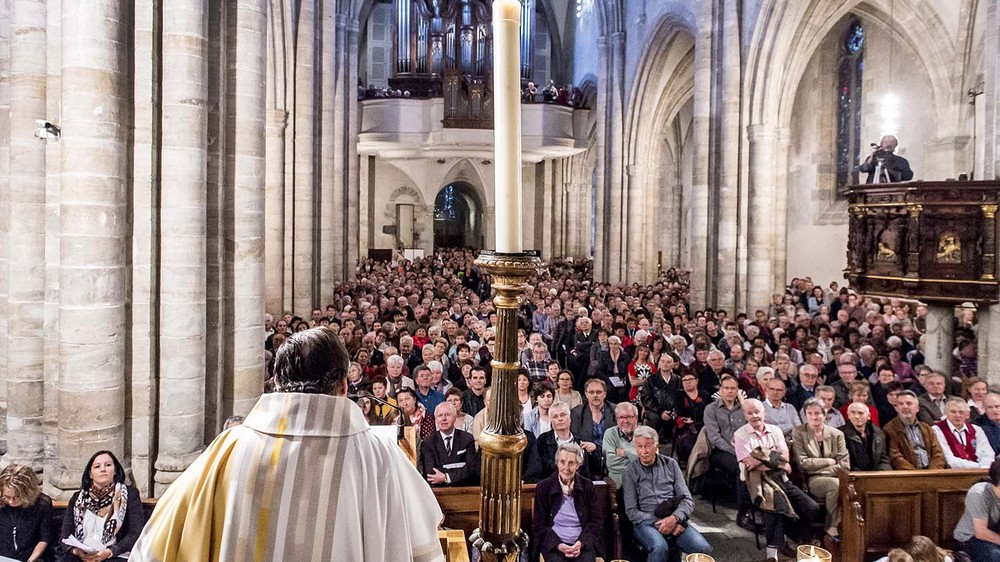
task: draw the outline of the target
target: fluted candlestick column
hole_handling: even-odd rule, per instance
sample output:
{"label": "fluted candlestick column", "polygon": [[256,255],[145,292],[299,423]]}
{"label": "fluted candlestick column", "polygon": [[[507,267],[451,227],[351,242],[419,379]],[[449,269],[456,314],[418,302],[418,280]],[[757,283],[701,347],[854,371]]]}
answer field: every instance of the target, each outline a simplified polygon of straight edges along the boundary
{"label": "fluted candlestick column", "polygon": [[517,341],[517,314],[528,279],[542,264],[537,256],[529,254],[508,254],[483,251],[475,263],[492,276],[493,300],[497,313],[496,353],[491,363],[493,370],[493,383],[490,403],[487,409],[486,426],[478,440],[482,454],[481,469],[481,507],[479,525],[470,538],[476,548],[480,549],[483,562],[516,562],[519,558],[519,552],[527,547],[527,535],[520,529],[522,453],[528,443],[521,427],[521,406],[517,396],[516,380],[519,367]]}

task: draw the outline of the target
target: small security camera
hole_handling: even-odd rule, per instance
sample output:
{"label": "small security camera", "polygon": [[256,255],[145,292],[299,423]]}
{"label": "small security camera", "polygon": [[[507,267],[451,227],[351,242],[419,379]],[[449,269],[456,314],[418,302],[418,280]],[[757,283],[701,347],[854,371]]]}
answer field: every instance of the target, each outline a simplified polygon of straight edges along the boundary
{"label": "small security camera", "polygon": [[53,139],[59,140],[61,133],[61,129],[57,126],[46,120],[40,119],[36,119],[35,124],[37,128],[34,132],[34,136],[42,140]]}

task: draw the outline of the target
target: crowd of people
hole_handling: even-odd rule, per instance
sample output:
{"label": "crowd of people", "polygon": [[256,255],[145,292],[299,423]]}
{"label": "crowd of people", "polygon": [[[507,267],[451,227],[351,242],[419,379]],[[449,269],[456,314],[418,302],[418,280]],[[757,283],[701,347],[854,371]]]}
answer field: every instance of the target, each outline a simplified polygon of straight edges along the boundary
{"label": "crowd of people", "polygon": [[[688,531],[682,512],[669,524],[649,511],[651,498],[689,497],[688,483],[696,490],[735,489],[740,526],[765,532],[768,560],[799,542],[821,542],[836,549],[839,522],[837,470],[876,470],[990,466],[1000,446],[1000,399],[976,373],[975,311],[963,310],[956,316],[955,371],[936,372],[923,363],[926,306],[894,299],[874,300],[832,283],[824,288],[807,278],[793,279],[764,309],[731,315],[723,310],[690,311],[686,273],[670,269],[651,285],[593,283],[589,262],[554,260],[543,274],[531,280],[518,316],[519,392],[524,427],[530,443],[523,463],[526,482],[541,482],[560,474],[559,455],[572,456],[576,444],[581,455],[575,475],[614,480],[622,489],[622,519],[631,523],[631,535],[652,560],[666,559],[667,547],[705,551],[702,541],[675,538]],[[473,265],[473,251],[447,249],[419,261],[362,262],[356,279],[339,286],[333,303],[301,319],[288,314],[266,321],[273,338],[315,325],[328,325],[343,337],[353,358],[349,389],[371,423],[402,423],[420,428],[423,473],[432,485],[476,484],[478,459],[474,438],[482,430],[489,394],[496,325],[488,278]],[[656,435],[657,455],[644,463],[636,445],[636,432]],[[649,490],[636,479],[662,463],[664,475],[655,481],[671,490]],[[777,490],[786,498],[777,509],[760,501]],[[787,526],[792,519],[816,524]]]}
{"label": "crowd of people", "polygon": [[[768,561],[800,543],[823,544],[835,550],[839,539],[838,470],[990,468],[990,481],[970,490],[966,515],[954,535],[977,560],[1000,560],[1000,460],[1000,398],[976,374],[975,312],[961,309],[956,317],[954,372],[937,372],[923,363],[925,307],[895,300],[872,300],[832,284],[827,288],[796,278],[765,309],[732,315],[722,310],[690,310],[686,272],[669,269],[650,285],[593,283],[590,261],[555,260],[531,281],[517,314],[519,363],[517,390],[528,447],[523,460],[525,482],[537,482],[531,545],[548,560],[591,560],[608,554],[592,482],[603,478],[617,487],[625,547],[643,550],[650,562],[666,561],[672,552],[711,552],[712,546],[690,521],[697,495],[734,489],[738,524],[764,534]],[[414,261],[362,262],[356,278],[338,286],[332,303],[302,319],[291,313],[265,317],[268,392],[319,392],[303,381],[282,381],[280,358],[304,350],[284,342],[320,325],[337,334],[350,361],[344,374],[344,391],[367,424],[413,426],[419,439],[418,471],[430,486],[478,485],[480,458],[476,439],[483,429],[489,402],[497,316],[490,299],[490,278],[476,267],[471,250],[446,250]],[[144,522],[139,496],[111,451],[95,453],[57,531],[41,524],[51,520],[51,504],[29,469],[12,465],[0,473],[6,518],[0,513],[0,556],[38,561],[57,549],[64,559],[89,562],[122,556],[136,540]],[[62,544],[71,537],[97,550]]]}

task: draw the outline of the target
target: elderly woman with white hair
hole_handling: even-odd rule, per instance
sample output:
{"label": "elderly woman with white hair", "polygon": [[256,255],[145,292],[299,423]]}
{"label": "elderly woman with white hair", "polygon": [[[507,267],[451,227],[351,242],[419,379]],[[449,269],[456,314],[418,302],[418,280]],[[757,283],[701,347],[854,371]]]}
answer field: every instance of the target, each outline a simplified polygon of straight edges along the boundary
{"label": "elderly woman with white hair", "polygon": [[584,463],[584,452],[576,443],[560,443],[554,456],[557,472],[539,482],[535,490],[533,516],[533,543],[547,562],[559,562],[570,561],[591,562],[604,555],[603,534],[603,513],[597,504],[597,498],[593,483],[579,473],[579,469]]}

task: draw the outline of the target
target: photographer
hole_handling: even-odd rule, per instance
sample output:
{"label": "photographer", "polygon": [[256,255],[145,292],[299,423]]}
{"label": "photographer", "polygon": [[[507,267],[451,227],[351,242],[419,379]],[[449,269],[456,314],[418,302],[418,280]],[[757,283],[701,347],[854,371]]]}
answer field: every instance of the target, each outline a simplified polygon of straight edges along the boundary
{"label": "photographer", "polygon": [[[881,140],[871,155],[859,167],[859,172],[868,174],[866,184],[908,181],[912,179],[913,173],[906,158],[895,155],[894,151],[899,143],[893,135],[885,135]],[[878,165],[881,161],[882,166],[880,172]]]}

